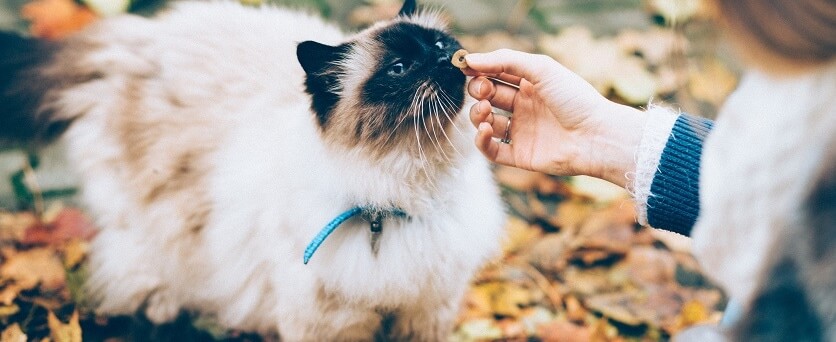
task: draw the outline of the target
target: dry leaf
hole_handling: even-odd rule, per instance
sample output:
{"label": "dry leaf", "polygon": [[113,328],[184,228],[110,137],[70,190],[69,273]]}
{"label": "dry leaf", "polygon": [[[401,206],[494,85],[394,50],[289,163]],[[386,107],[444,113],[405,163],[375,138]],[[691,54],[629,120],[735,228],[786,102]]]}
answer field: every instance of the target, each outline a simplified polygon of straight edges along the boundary
{"label": "dry leaf", "polygon": [[556,320],[548,324],[542,325],[538,331],[539,335],[543,342],[589,342],[591,337],[589,328],[584,326],[579,326],[564,320]]}
{"label": "dry leaf", "polygon": [[51,339],[56,342],[82,342],[82,333],[79,321],[79,315],[77,311],[74,311],[68,323],[64,324],[50,311],[47,320]]}
{"label": "dry leaf", "polygon": [[90,219],[78,209],[63,209],[55,216],[54,220],[35,225],[27,229],[23,241],[24,244],[44,244],[57,245],[62,244],[72,239],[78,239],[89,240],[95,235],[97,230]]}
{"label": "dry leaf", "polygon": [[97,17],[93,11],[84,6],[78,4],[72,0],[35,0],[23,6],[21,13],[22,17],[31,21],[30,32],[37,37],[49,39],[58,39],[63,38],[82,29],[97,19]]}
{"label": "dry leaf", "polygon": [[0,305],[0,319],[4,319],[10,316],[17,314],[20,310],[19,306],[15,304],[11,304],[13,305]]}
{"label": "dry leaf", "polygon": [[493,340],[502,338],[502,331],[492,319],[479,319],[466,322],[460,326],[456,334],[460,341],[478,341]]}
{"label": "dry leaf", "polygon": [[566,297],[565,301],[566,307],[567,318],[571,321],[580,323],[586,319],[587,312],[580,302],[577,297],[571,295]]}
{"label": "dry leaf", "polygon": [[576,230],[589,216],[594,211],[591,203],[581,200],[571,200],[561,202],[557,207],[555,216],[549,219],[550,223],[555,226],[572,231]]}
{"label": "dry leaf", "polygon": [[735,88],[737,84],[737,78],[732,72],[719,61],[715,59],[708,62],[700,69],[695,69],[691,71],[690,80],[688,87],[691,94],[697,99],[708,102],[717,106],[721,105],[728,96]]}
{"label": "dry leaf", "polygon": [[495,177],[498,182],[503,185],[517,191],[524,192],[532,191],[544,175],[540,173],[507,166],[498,166],[494,172]]}
{"label": "dry leaf", "polygon": [[506,238],[503,244],[503,251],[506,255],[517,252],[527,246],[531,245],[532,242],[542,236],[542,230],[531,226],[526,221],[514,216],[510,216],[506,225]]}
{"label": "dry leaf", "polygon": [[709,319],[709,314],[708,310],[701,302],[694,300],[690,300],[683,305],[681,312],[682,323],[683,327],[687,327],[696,324],[701,323]]}
{"label": "dry leaf", "polygon": [[22,289],[20,285],[12,283],[5,286],[0,291],[0,304],[8,306],[12,304],[14,300],[18,296]]}
{"label": "dry leaf", "polygon": [[83,261],[87,254],[89,250],[89,244],[85,241],[77,238],[72,240],[64,246],[63,251],[63,257],[64,265],[67,269],[71,269],[77,266]]}
{"label": "dry leaf", "polygon": [[628,273],[631,280],[637,285],[660,284],[675,281],[676,263],[672,255],[667,251],[648,246],[637,246],[630,250],[625,260],[629,267]]}
{"label": "dry leaf", "polygon": [[29,212],[21,213],[8,213],[0,212],[0,241],[18,242],[22,240],[27,229],[37,223],[37,219],[35,215]]}
{"label": "dry leaf", "polygon": [[61,288],[65,283],[65,272],[62,264],[60,260],[51,249],[45,248],[39,248],[20,252],[13,255],[0,267],[0,277],[14,280],[14,282],[24,290],[33,288],[40,283],[42,290],[55,290]]}
{"label": "dry leaf", "polygon": [[20,327],[16,322],[6,328],[0,335],[0,342],[27,342],[27,335],[23,333]]}
{"label": "dry leaf", "polygon": [[532,303],[532,297],[529,291],[513,283],[505,282],[490,282],[492,283],[481,284],[474,287],[473,291],[477,292],[483,292],[478,296],[484,296],[490,299],[491,309],[494,315],[510,317],[518,317],[522,314],[521,306]]}
{"label": "dry leaf", "polygon": [[528,262],[542,272],[553,276],[562,272],[568,264],[568,251],[569,243],[566,238],[566,234],[554,233],[552,234],[547,234],[533,245],[528,253]]}

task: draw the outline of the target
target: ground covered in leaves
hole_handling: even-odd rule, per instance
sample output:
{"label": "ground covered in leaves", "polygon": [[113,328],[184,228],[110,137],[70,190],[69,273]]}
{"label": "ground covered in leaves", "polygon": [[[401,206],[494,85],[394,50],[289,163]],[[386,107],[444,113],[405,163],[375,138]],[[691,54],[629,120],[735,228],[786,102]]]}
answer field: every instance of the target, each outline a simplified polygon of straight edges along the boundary
{"label": "ground covered in leaves", "polygon": [[[463,304],[452,341],[650,341],[665,340],[678,331],[693,324],[718,321],[724,302],[723,295],[706,281],[688,250],[687,240],[672,238],[636,224],[632,204],[624,195],[608,193],[600,196],[569,180],[508,168],[498,168],[496,172],[512,214],[507,226],[508,237],[504,244],[504,256],[490,264],[475,278]],[[82,211],[55,204],[39,217],[31,212],[0,212],[0,323],[3,327],[1,341],[48,340],[66,342],[85,340],[263,340],[260,336],[224,331],[186,315],[176,322],[163,326],[154,326],[141,317],[104,317],[93,314],[81,292],[85,272],[84,259],[96,230]]]}

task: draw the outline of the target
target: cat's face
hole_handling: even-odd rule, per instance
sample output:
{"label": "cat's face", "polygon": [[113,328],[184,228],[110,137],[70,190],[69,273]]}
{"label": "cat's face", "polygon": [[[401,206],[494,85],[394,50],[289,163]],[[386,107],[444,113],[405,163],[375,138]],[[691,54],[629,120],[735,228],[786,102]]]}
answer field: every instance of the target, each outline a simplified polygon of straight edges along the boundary
{"label": "cat's face", "polygon": [[348,42],[338,46],[330,46],[310,41],[299,44],[296,54],[306,73],[306,89],[312,99],[312,107],[324,136],[352,146],[361,145],[384,151],[403,144],[420,144],[423,139],[438,142],[444,141],[444,131],[463,106],[465,75],[450,62],[453,53],[461,47],[458,41],[450,35],[436,13],[416,13],[415,0],[406,2],[397,18],[376,25],[360,33]]}

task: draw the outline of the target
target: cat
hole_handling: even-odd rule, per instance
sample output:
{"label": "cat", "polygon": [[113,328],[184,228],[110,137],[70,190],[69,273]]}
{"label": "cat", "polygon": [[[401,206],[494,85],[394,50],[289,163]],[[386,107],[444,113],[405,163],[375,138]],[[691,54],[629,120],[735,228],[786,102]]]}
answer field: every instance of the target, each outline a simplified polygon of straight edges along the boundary
{"label": "cat", "polygon": [[[143,313],[154,323],[168,322],[184,311],[212,318],[225,328],[279,335],[285,341],[369,340],[382,337],[400,340],[445,341],[470,280],[482,265],[499,254],[506,214],[488,163],[471,144],[475,131],[465,114],[464,75],[450,63],[450,55],[460,47],[438,12],[418,9],[414,0],[406,0],[397,17],[348,35],[315,16],[276,7],[246,7],[234,2],[179,2],[152,19],[126,15],[105,19],[66,40],[54,43],[0,34],[0,135],[8,140],[49,141],[59,136],[81,179],[82,198],[101,229],[91,244],[86,289],[102,315]],[[338,227],[306,264],[302,261],[307,246],[329,222]],[[362,214],[339,225],[335,217],[353,208]]]}

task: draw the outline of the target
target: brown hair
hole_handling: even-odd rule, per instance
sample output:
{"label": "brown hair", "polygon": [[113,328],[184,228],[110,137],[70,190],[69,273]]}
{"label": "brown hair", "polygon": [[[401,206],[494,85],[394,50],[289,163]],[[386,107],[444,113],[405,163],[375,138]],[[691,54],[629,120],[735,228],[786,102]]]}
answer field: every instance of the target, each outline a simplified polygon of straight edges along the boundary
{"label": "brown hair", "polygon": [[745,56],[751,59],[757,64],[773,67],[776,63],[792,65],[819,65],[832,61],[836,55],[836,1],[830,0],[715,0],[717,11],[731,36]]}

